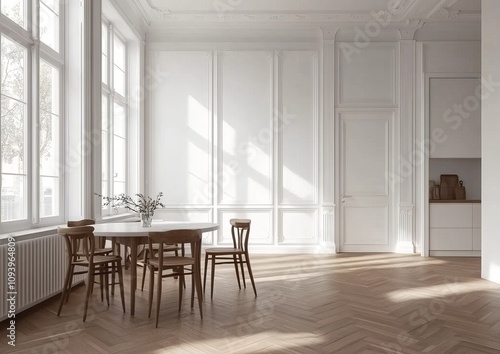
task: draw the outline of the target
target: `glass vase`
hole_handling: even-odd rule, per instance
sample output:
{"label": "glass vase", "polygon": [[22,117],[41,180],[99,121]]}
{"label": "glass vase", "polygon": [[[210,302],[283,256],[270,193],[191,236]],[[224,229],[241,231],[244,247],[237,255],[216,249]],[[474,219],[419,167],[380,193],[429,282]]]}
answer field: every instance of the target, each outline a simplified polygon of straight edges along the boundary
{"label": "glass vase", "polygon": [[146,212],[142,212],[144,213],[141,213],[141,219],[142,227],[151,227],[153,217],[153,213]]}

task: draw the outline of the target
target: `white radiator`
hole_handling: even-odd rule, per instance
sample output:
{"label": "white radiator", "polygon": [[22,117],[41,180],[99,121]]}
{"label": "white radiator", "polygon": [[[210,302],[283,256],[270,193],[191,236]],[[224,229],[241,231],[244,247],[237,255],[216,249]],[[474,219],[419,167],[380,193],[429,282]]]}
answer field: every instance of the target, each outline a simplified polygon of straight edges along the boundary
{"label": "white radiator", "polygon": [[[55,295],[61,291],[63,287],[66,264],[66,256],[64,238],[58,235],[51,235],[28,240],[15,242],[16,273],[15,282],[17,288],[16,303],[16,314],[49,298]],[[0,273],[0,297],[2,300],[0,306],[0,321],[4,320],[7,316],[8,312],[8,305],[6,300],[8,291],[7,262],[7,253],[8,245],[4,244],[0,246],[0,263],[2,271]],[[74,283],[81,281],[84,277],[81,275],[75,277]]]}

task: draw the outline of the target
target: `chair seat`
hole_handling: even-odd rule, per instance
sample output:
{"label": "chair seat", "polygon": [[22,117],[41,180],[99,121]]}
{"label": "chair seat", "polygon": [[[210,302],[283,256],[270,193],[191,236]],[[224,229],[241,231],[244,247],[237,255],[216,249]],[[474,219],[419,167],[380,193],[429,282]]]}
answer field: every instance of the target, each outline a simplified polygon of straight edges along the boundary
{"label": "chair seat", "polygon": [[[194,265],[195,263],[194,259],[192,258],[180,257],[164,257],[163,260],[163,267],[168,267],[183,266]],[[149,262],[153,267],[158,268],[159,266],[159,259],[155,258],[150,258]]]}
{"label": "chair seat", "polygon": [[244,254],[244,251],[240,249],[236,248],[229,248],[225,247],[227,248],[209,248],[204,251],[208,254],[230,255],[235,254]]}
{"label": "chair seat", "polygon": [[111,248],[97,248],[94,250],[94,254],[97,255],[105,255],[113,252],[113,249]]}

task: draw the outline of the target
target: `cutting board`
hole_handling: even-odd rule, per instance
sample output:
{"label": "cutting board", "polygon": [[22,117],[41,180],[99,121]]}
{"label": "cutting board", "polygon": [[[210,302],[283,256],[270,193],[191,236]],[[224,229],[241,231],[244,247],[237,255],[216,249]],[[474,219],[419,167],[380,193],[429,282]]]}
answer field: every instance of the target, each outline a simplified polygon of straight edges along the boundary
{"label": "cutting board", "polygon": [[447,200],[456,199],[455,192],[455,188],[459,186],[459,182],[458,175],[444,174],[440,176],[440,199]]}

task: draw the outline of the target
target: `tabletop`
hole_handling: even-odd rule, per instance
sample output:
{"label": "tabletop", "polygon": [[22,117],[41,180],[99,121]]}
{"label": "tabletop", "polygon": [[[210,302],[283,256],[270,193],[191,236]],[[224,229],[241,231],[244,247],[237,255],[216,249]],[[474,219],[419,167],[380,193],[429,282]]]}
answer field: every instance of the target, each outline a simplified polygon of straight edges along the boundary
{"label": "tabletop", "polygon": [[180,221],[153,221],[151,227],[143,227],[140,222],[103,223],[92,225],[94,228],[94,236],[106,236],[111,237],[115,236],[128,237],[141,237],[148,236],[150,232],[175,230],[184,229],[199,229],[203,232],[215,231],[220,226],[216,223]]}

